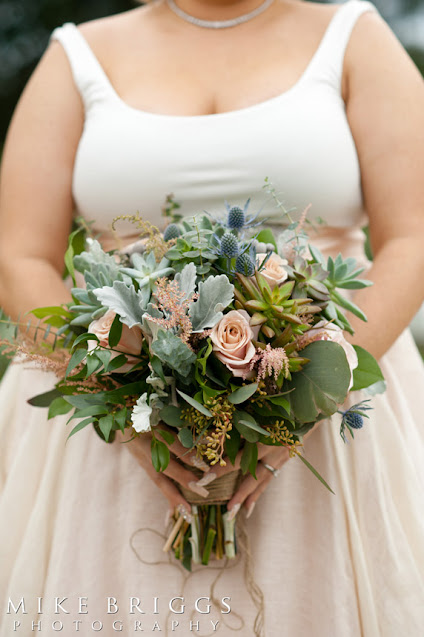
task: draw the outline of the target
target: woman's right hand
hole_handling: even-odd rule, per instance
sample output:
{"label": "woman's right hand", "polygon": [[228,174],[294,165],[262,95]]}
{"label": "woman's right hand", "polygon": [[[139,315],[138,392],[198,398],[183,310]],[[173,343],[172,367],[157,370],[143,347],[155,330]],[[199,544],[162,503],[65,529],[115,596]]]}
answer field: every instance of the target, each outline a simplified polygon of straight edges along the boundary
{"label": "woman's right hand", "polygon": [[[177,483],[199,495],[205,497],[209,494],[205,486],[216,477],[213,473],[209,479],[210,466],[196,456],[195,452],[189,451],[176,439],[169,447],[171,454],[170,461],[165,471],[157,472],[153,466],[151,456],[151,442],[152,436],[150,432],[142,433],[131,440],[134,434],[133,429],[126,429],[124,433],[117,431],[115,441],[123,443],[137,460],[140,465],[146,472],[149,477],[162,492],[167,499],[169,504],[167,519],[173,514],[176,508],[190,520],[191,507],[178,488]],[[204,475],[201,480],[181,464],[178,459],[187,464],[203,471]],[[175,432],[161,423],[157,428]]]}

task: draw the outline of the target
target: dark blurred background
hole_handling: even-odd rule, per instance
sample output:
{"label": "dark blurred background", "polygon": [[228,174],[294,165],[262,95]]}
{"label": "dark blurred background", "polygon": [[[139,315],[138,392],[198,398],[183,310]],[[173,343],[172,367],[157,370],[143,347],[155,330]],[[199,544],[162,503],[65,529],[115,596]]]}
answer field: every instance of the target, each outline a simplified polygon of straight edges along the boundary
{"label": "dark blurred background", "polygon": [[[49,37],[54,28],[68,21],[77,23],[122,12],[136,7],[136,0],[0,0],[0,154],[7,128],[15,106],[24,86],[48,43]],[[424,0],[374,0],[375,5],[401,41],[424,75]],[[419,343],[424,347],[424,310],[414,323],[414,333]],[[5,325],[0,322],[0,336],[5,334]],[[5,364],[0,355],[0,378]]]}

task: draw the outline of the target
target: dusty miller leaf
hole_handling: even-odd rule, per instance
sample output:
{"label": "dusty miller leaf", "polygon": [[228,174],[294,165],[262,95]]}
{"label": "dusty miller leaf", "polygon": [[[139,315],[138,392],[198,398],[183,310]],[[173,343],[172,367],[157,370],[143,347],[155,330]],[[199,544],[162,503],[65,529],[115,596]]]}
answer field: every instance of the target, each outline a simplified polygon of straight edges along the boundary
{"label": "dusty miller leaf", "polygon": [[198,300],[190,304],[189,312],[194,332],[200,332],[207,328],[212,328],[223,316],[223,310],[232,302],[234,286],[229,281],[226,275],[213,276],[209,277],[206,281],[200,281],[198,288],[199,296]]}
{"label": "dusty miller leaf", "polygon": [[193,294],[195,290],[196,278],[196,266],[191,262],[184,266],[181,272],[175,275],[175,279],[178,283],[180,289],[184,294],[183,300],[188,300]]}
{"label": "dusty miller leaf", "polygon": [[144,288],[136,292],[133,285],[128,286],[121,281],[115,281],[112,287],[106,287],[94,289],[93,292],[102,305],[114,311],[121,317],[121,322],[131,328],[136,325],[141,326],[143,316],[150,298],[150,291]]}
{"label": "dusty miller leaf", "polygon": [[196,359],[196,355],[180,338],[171,332],[160,329],[157,334],[156,340],[152,343],[151,347],[153,351],[163,363],[183,376],[188,376],[192,366]]}

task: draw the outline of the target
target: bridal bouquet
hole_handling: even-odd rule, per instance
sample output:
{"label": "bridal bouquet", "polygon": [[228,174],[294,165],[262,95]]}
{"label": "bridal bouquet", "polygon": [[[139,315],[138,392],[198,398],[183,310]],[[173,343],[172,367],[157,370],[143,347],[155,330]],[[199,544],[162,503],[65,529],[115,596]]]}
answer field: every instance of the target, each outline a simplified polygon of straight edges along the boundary
{"label": "bridal bouquet", "polygon": [[[236,554],[234,520],[229,519],[225,508],[243,474],[255,475],[259,445],[287,446],[291,457],[298,457],[330,491],[329,486],[302,454],[302,437],[319,421],[339,412],[341,416],[340,432],[343,439],[361,427],[369,407],[366,400],[343,412],[338,409],[349,393],[383,381],[377,363],[368,352],[345,341],[343,332],[353,332],[343,309],[365,320],[362,311],[338,291],[367,287],[353,259],[325,258],[308,240],[304,217],[277,236],[248,213],[248,201],[243,209],[227,204],[220,219],[203,213],[191,218],[174,217],[163,233],[137,215],[130,219],[140,229],[140,239],[127,250],[106,253],[95,239],[81,253],[75,254],[75,232],[65,257],[67,267],[76,287],[72,288],[73,303],[59,307],[40,308],[32,312],[55,334],[52,350],[66,358],[54,390],[31,399],[31,404],[49,408],[49,417],[72,412],[68,422],[73,424],[69,437],[91,424],[104,441],[113,442],[116,431],[130,430],[133,437],[150,435],[152,462],[157,472],[166,470],[170,457],[169,445],[177,438],[186,450],[210,465],[232,463],[241,450],[241,469],[216,480],[207,500],[185,489],[184,496],[193,505],[191,524],[178,517],[167,544],[188,569],[192,562],[207,564],[212,553],[218,558]],[[84,277],[84,285],[76,286],[76,271]]]}

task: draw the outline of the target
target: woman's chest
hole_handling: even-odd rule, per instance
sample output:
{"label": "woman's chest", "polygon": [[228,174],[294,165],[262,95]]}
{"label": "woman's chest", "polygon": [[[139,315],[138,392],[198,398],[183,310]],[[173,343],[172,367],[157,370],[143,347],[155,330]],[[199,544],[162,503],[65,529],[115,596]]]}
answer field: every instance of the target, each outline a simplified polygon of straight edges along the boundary
{"label": "woman's chest", "polygon": [[161,209],[167,195],[172,193],[182,205],[182,214],[194,214],[205,209],[212,213],[223,211],[224,199],[241,206],[251,196],[251,212],[261,210],[261,214],[282,222],[283,212],[275,208],[275,201],[264,188],[266,178],[274,187],[287,208],[295,208],[300,212],[311,202],[311,218],[321,217],[330,225],[341,226],[356,225],[363,214],[360,175],[357,155],[341,97],[320,83],[309,82],[299,85],[281,95],[250,107],[226,113],[192,117],[159,115],[137,110],[119,101],[93,108],[87,119],[76,157],[73,186],[74,197],[79,211],[88,219],[94,219],[96,228],[106,228],[116,215],[137,213],[159,225]]}

